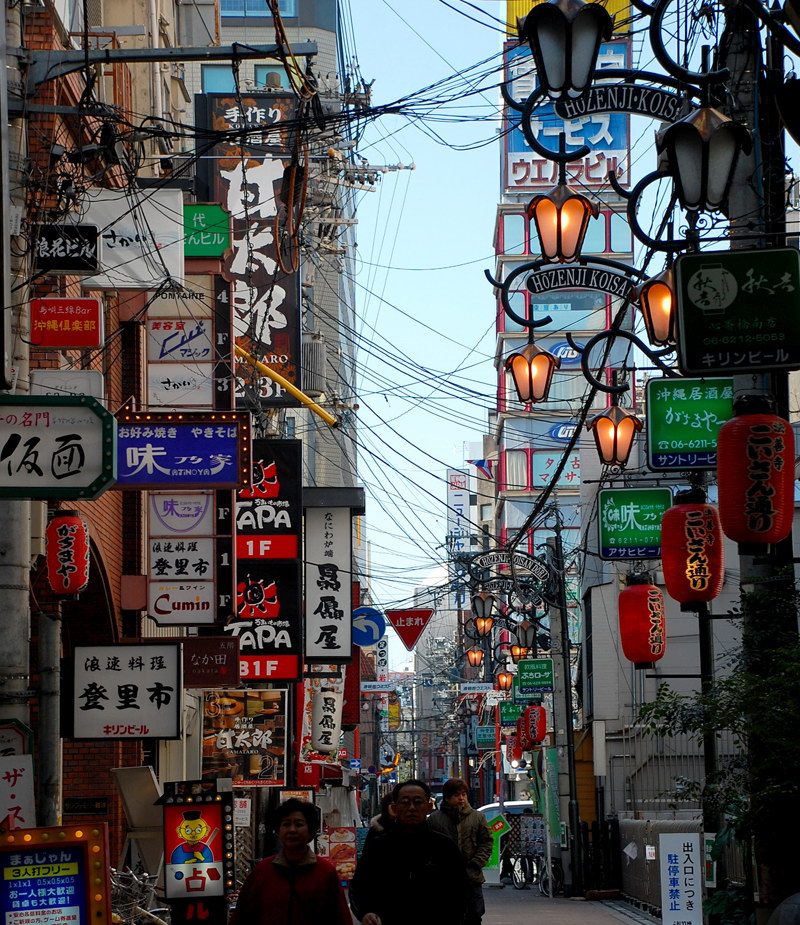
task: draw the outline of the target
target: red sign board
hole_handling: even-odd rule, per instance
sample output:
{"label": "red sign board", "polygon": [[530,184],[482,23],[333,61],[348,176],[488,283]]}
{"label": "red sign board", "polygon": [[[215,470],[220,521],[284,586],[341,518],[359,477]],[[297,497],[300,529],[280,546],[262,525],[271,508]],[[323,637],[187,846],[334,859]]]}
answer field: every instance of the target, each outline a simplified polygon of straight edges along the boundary
{"label": "red sign board", "polygon": [[92,298],[44,298],[32,300],[30,307],[30,338],[32,346],[42,348],[85,348],[102,346],[104,340],[103,315],[100,300]]}
{"label": "red sign board", "polygon": [[412,610],[405,610],[385,611],[385,615],[407,649],[412,650],[434,613],[434,609],[416,609]]}

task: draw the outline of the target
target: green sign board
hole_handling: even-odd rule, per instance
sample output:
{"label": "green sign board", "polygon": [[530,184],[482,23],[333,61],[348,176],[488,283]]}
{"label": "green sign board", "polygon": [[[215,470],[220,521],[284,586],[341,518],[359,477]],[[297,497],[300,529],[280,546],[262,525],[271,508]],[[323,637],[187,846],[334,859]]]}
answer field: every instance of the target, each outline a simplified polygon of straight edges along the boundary
{"label": "green sign board", "polygon": [[494,749],[496,744],[496,727],[493,725],[489,726],[477,726],[475,729],[475,744],[478,749]]}
{"label": "green sign board", "polygon": [[189,258],[201,257],[213,258],[222,256],[226,250],[230,248],[230,215],[219,204],[198,204],[184,204],[184,257]]}
{"label": "green sign board", "polygon": [[543,702],[544,698],[544,693],[540,691],[526,692],[522,693],[519,689],[518,677],[514,676],[512,687],[512,700],[516,703],[526,706],[532,704],[539,704]]}
{"label": "green sign board", "polygon": [[515,726],[518,718],[522,715],[523,707],[510,701],[501,701],[499,705],[500,709],[500,722],[501,726]]}
{"label": "green sign board", "polygon": [[716,468],[717,459],[717,438],[720,427],[733,416],[733,378],[696,379],[674,378],[657,378],[648,381],[646,387],[646,406],[648,467],[656,471]]}
{"label": "green sign board", "polygon": [[518,665],[518,689],[521,694],[532,693],[552,692],[554,688],[553,660],[548,658],[530,659],[520,661]]}
{"label": "green sign board", "polygon": [[679,345],[678,364],[684,375],[729,375],[734,372],[757,372],[769,368],[798,369],[800,365],[800,253],[792,248],[707,252],[679,256],[674,266],[678,314]]}
{"label": "green sign board", "polygon": [[600,558],[605,559],[639,559],[658,558],[661,554],[661,524],[664,513],[672,504],[672,491],[668,488],[631,488],[627,489],[603,489],[598,493],[599,509],[598,515]]}

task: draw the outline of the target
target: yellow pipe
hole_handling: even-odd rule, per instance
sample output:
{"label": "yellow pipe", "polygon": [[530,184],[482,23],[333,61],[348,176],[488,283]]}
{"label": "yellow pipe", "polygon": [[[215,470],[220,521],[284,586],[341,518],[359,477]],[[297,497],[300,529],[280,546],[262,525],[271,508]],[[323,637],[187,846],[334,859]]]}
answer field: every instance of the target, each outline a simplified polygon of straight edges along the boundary
{"label": "yellow pipe", "polygon": [[339,426],[339,421],[333,416],[281,375],[254,357],[238,345],[234,345],[236,355],[250,363],[258,371],[283,387],[286,391],[319,416],[330,426],[334,428]]}

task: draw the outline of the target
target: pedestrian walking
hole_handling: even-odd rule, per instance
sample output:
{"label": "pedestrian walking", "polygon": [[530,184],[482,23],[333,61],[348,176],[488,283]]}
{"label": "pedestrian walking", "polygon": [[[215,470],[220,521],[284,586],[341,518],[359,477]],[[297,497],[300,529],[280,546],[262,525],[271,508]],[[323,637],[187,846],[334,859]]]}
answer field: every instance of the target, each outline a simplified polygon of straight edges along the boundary
{"label": "pedestrian walking", "polygon": [[316,856],[309,846],[317,831],[318,826],[316,809],[311,803],[295,799],[288,799],[278,807],[273,816],[274,830],[282,846],[278,853],[259,862],[247,878],[239,894],[237,905],[230,918],[229,925],[318,925],[323,921],[331,925],[352,925],[352,920],[342,886],[335,868],[327,859]]}
{"label": "pedestrian walking", "polygon": [[412,779],[397,784],[392,791],[390,810],[396,822],[366,844],[349,889],[352,909],[363,925],[461,925],[466,906],[469,884],[465,864],[455,843],[440,833],[432,831],[427,820],[430,804],[431,790],[425,782]]}
{"label": "pedestrian walking", "polygon": [[483,892],[484,875],[483,870],[491,855],[493,846],[493,838],[485,817],[471,807],[468,801],[468,787],[462,779],[451,778],[443,786],[441,808],[430,815],[428,821],[430,828],[448,837],[457,844],[466,865],[467,874],[470,882],[467,909],[463,925],[480,925],[485,911]]}

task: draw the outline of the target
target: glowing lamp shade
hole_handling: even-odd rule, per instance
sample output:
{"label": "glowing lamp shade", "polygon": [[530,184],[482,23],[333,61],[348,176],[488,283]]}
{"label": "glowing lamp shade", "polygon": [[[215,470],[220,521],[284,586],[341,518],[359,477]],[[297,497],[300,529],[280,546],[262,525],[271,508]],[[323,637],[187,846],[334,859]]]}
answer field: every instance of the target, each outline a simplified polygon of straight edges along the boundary
{"label": "glowing lamp shade", "polygon": [[88,585],[90,570],[90,546],[88,526],[77,511],[59,511],[53,515],[46,529],[45,546],[48,582],[53,592],[63,595],[76,595],[83,591]]}
{"label": "glowing lamp shade", "polygon": [[476,632],[479,637],[485,637],[489,635],[495,622],[492,617],[476,617],[474,623]]}
{"label": "glowing lamp shade", "polygon": [[[724,580],[723,536],[717,508],[706,503],[702,492],[697,500],[690,499],[692,492],[682,492],[676,495],[676,504],[667,510],[662,519],[662,561],[665,587],[670,597],[684,605],[708,602],[719,596]],[[693,609],[690,605],[682,609]]]}
{"label": "glowing lamp shade", "polygon": [[[791,530],[794,511],[793,489],[795,468],[794,436],[789,422],[773,413],[738,413],[721,427],[718,436],[717,467],[720,517],[723,533],[740,544],[767,544],[776,543],[787,537]],[[757,409],[759,405],[752,400],[748,406]],[[743,407],[744,403],[737,402],[733,410]]]}
{"label": "glowing lamp shade", "polygon": [[[471,601],[472,610],[477,622],[478,619],[490,620],[496,601],[495,597],[491,593],[482,591],[477,593],[472,596]],[[479,635],[486,635],[486,634],[479,631]],[[489,625],[489,631],[491,628],[491,621]]]}
{"label": "glowing lamp shade", "polygon": [[502,691],[507,691],[511,689],[513,682],[513,674],[505,671],[499,671],[495,677],[497,688]]}
{"label": "glowing lamp shade", "polygon": [[526,647],[516,644],[512,644],[509,649],[509,655],[513,663],[517,664],[528,655],[528,650]]}
{"label": "glowing lamp shade", "polygon": [[466,654],[469,664],[473,667],[479,667],[482,663],[484,654],[483,650],[477,647],[474,647],[467,650]]}
{"label": "glowing lamp shade", "polygon": [[587,423],[587,429],[592,431],[600,460],[603,464],[624,467],[630,455],[635,436],[642,428],[642,422],[634,415],[615,405],[613,405]]}
{"label": "glowing lamp shade", "polygon": [[619,594],[619,625],[621,645],[625,658],[634,663],[635,668],[647,668],[663,657],[666,649],[666,630],[663,594],[658,587],[648,584],[637,584],[626,588]]}
{"label": "glowing lamp shade", "polygon": [[561,262],[572,262],[579,256],[590,218],[595,217],[599,214],[599,203],[590,201],[564,183],[560,183],[547,193],[535,196],[528,205],[527,212],[529,219],[533,220],[539,240],[542,257],[550,261]]}
{"label": "glowing lamp shade", "polygon": [[601,42],[610,39],[613,28],[613,19],[600,3],[586,3],[581,0],[550,0],[536,5],[526,17],[518,19],[518,30],[521,39],[529,43],[536,67],[538,80],[549,97],[554,100],[566,100],[580,96],[591,83]]}
{"label": "glowing lamp shade", "polygon": [[521,403],[536,403],[546,401],[555,369],[560,368],[561,359],[530,342],[524,348],[509,355],[505,361],[505,369],[511,372],[518,398]]}
{"label": "glowing lamp shade", "polygon": [[676,323],[677,313],[675,309],[673,274],[671,269],[667,269],[661,274],[643,283],[637,293],[642,316],[650,343],[656,346],[674,345],[677,339],[676,332]]}

